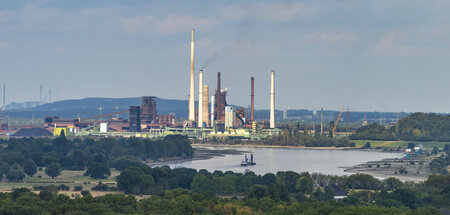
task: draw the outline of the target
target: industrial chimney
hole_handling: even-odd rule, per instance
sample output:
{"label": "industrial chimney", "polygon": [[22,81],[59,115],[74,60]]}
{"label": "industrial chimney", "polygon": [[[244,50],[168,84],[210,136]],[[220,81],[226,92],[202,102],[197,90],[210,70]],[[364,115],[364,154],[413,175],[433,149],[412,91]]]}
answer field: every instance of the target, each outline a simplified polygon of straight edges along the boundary
{"label": "industrial chimney", "polygon": [[216,95],[215,100],[216,98],[217,111],[215,112],[216,116],[215,119],[217,120],[221,120],[222,114],[221,96],[221,74],[219,71],[217,74],[217,88]]}
{"label": "industrial chimney", "polygon": [[203,76],[203,72],[204,71],[200,70],[199,75],[199,92],[198,109],[198,124],[197,122],[198,127],[203,127],[203,80],[202,82]]}
{"label": "industrial chimney", "polygon": [[209,111],[208,107],[209,103],[209,86],[207,85],[203,85],[203,98],[202,102],[203,110],[202,114],[203,114],[202,118],[204,123],[205,123],[206,127],[209,127]]}
{"label": "industrial chimney", "polygon": [[271,84],[270,101],[270,128],[275,128],[275,81],[274,83],[275,75],[274,77],[275,73],[273,69],[271,72]]}
{"label": "industrial chimney", "polygon": [[195,102],[194,79],[194,31],[196,30],[192,29],[191,30],[191,58],[190,77],[190,85],[189,104],[189,120],[191,121],[195,121]]}
{"label": "industrial chimney", "polygon": [[254,77],[251,77],[251,119],[250,119],[252,123],[254,120]]}
{"label": "industrial chimney", "polygon": [[211,118],[210,116],[211,120],[210,118],[211,123],[211,127],[213,127],[214,123],[215,105],[214,107],[215,101],[215,96],[213,95],[211,95]]}

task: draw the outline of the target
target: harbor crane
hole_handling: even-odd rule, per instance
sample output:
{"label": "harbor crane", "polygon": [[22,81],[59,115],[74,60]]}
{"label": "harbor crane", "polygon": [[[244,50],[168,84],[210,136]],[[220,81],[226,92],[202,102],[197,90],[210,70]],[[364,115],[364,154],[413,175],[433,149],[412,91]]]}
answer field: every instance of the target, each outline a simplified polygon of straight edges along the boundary
{"label": "harbor crane", "polygon": [[335,131],[336,129],[340,119],[340,117],[344,109],[344,107],[342,107],[338,115],[337,119],[334,124],[334,128],[333,126],[332,133],[334,137]]}

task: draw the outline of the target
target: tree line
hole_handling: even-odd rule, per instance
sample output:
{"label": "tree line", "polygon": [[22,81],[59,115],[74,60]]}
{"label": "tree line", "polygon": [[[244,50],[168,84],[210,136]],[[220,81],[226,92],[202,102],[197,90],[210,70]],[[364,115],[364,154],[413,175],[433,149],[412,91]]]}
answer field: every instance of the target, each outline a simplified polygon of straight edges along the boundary
{"label": "tree line", "polygon": [[347,176],[335,176],[304,172],[298,173],[290,171],[257,175],[253,172],[237,173],[230,171],[225,172],[219,171],[209,172],[205,170],[197,170],[186,168],[171,169],[166,167],[131,166],[123,170],[117,178],[117,188],[128,194],[134,194],[138,195],[147,194],[162,196],[168,190],[180,188],[189,190],[194,193],[212,197],[218,196],[243,196],[249,202],[257,202],[261,201],[270,202],[274,205],[282,203],[295,201],[301,203],[313,200],[325,202],[334,200],[335,192],[344,191],[350,194],[339,203],[349,205],[374,205],[382,207],[404,207],[413,209],[422,207],[439,208],[450,206],[450,176],[442,175],[432,175],[423,183],[415,184],[401,181],[395,178],[380,180],[366,174],[355,174]]}
{"label": "tree line", "polygon": [[45,173],[52,178],[58,176],[63,169],[70,170],[86,170],[85,174],[94,178],[105,178],[111,174],[109,168],[115,168],[120,170],[130,165],[139,165],[146,160],[157,160],[161,158],[172,157],[193,157],[193,150],[187,137],[175,135],[176,136],[167,136],[163,139],[155,140],[132,138],[121,138],[117,139],[113,138],[102,138],[98,139],[88,138],[83,139],[77,138],[70,140],[63,136],[54,139],[46,138],[35,139],[29,138],[2,140],[1,144],[6,144],[6,147],[0,147],[0,179],[4,176],[10,181],[21,181],[27,175],[32,176],[36,173],[38,168],[45,168]]}
{"label": "tree line", "polygon": [[317,133],[313,135],[306,132],[306,129],[302,132],[298,123],[296,126],[289,127],[282,132],[277,135],[274,135],[265,139],[264,142],[265,145],[271,145],[294,146],[319,147],[328,147],[332,146],[337,147],[354,147],[355,143],[350,141],[350,139],[345,137],[343,138],[333,138],[333,135],[331,133],[327,135],[321,135]]}
{"label": "tree line", "polygon": [[[18,188],[9,193],[0,193],[0,214],[155,214],[431,214],[443,214],[441,209],[450,207],[450,176],[440,175],[432,175],[423,183],[404,183],[397,179],[391,178],[381,181],[368,175],[358,174],[347,176],[333,176],[318,174],[287,172],[269,173],[262,176],[249,172],[244,174],[229,172],[222,173],[218,170],[212,173],[202,170],[198,171],[183,168],[171,170],[167,167],[149,168],[131,166],[125,169],[117,179],[118,183],[131,182],[119,186],[126,186],[138,183],[141,186],[132,186],[128,193],[152,192],[152,196],[138,201],[134,195],[118,194],[107,194],[103,196],[94,197],[87,191],[72,198],[63,194],[57,194],[59,189],[40,189],[39,193],[34,193],[25,188]],[[238,197],[225,198],[219,193],[227,193],[231,190],[225,186],[220,185],[227,175],[232,175],[243,178],[242,195]],[[349,189],[349,195],[341,200],[333,200],[334,192],[331,185]],[[152,177],[154,181],[149,188],[144,181],[151,181]],[[204,186],[197,182],[209,183]],[[173,179],[166,183],[164,179]],[[132,170],[136,174],[129,174]],[[162,189],[153,189],[158,186]],[[60,190],[66,190],[62,186]],[[189,180],[191,185],[187,186]]]}
{"label": "tree line", "polygon": [[0,204],[0,214],[21,215],[48,214],[95,214],[100,215],[119,214],[161,214],[178,215],[201,214],[247,214],[251,215],[264,214],[361,214],[442,214],[438,209],[431,207],[426,207],[410,208],[402,206],[398,207],[387,207],[376,204],[369,204],[352,202],[348,203],[344,201],[337,202],[333,201],[322,202],[314,199],[302,202],[293,200],[277,202],[265,197],[259,199],[255,198],[247,198],[240,200],[236,198],[223,198],[216,196],[213,197],[201,194],[185,189],[179,188],[166,191],[159,195],[154,195],[149,198],[141,200],[137,200],[135,196],[120,194],[109,194],[98,197],[94,197],[88,193],[83,196],[77,196],[71,199],[68,195],[54,193],[47,191],[42,191],[38,194],[31,192],[27,189],[23,188],[19,188],[10,193],[0,193],[0,201],[8,204]]}
{"label": "tree line", "polygon": [[394,140],[417,141],[439,141],[446,142],[450,141],[450,115],[441,115],[429,113],[415,113],[399,120],[396,125],[389,127],[382,126],[376,123],[361,127],[357,130],[356,134],[352,135],[350,139],[385,140]]}

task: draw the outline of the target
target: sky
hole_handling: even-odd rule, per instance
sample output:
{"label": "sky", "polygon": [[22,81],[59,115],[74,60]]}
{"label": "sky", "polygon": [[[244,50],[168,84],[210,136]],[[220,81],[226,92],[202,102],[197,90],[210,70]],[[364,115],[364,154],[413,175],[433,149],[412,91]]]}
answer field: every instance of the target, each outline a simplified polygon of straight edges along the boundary
{"label": "sky", "polygon": [[250,77],[255,76],[255,104],[257,109],[269,109],[270,71],[275,69],[276,109],[339,109],[343,106],[355,111],[365,111],[450,112],[450,0],[387,0],[361,1],[357,0],[277,1],[208,1],[84,0],[46,0],[40,1],[0,0],[0,84],[6,83],[6,103],[39,100],[39,85],[43,85],[44,93],[43,100],[49,101],[49,90],[52,90],[52,100],[78,99],[88,97],[136,97],[148,95],[174,99],[187,99],[189,92],[190,60],[190,29],[194,28],[196,32],[195,44],[196,100],[198,96],[198,69],[204,68],[204,84],[209,84],[210,92],[216,90],[216,73],[222,72],[222,86],[228,88],[228,103],[245,106],[250,104]]}

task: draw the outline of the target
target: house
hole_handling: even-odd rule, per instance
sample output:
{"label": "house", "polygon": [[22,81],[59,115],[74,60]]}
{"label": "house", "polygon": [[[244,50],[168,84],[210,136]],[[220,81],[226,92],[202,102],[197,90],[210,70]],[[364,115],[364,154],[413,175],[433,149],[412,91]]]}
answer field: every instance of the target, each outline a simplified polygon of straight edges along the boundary
{"label": "house", "polygon": [[329,185],[329,188],[330,186],[334,194],[334,198],[335,200],[342,199],[347,197],[347,191],[334,184],[330,184],[332,185]]}

